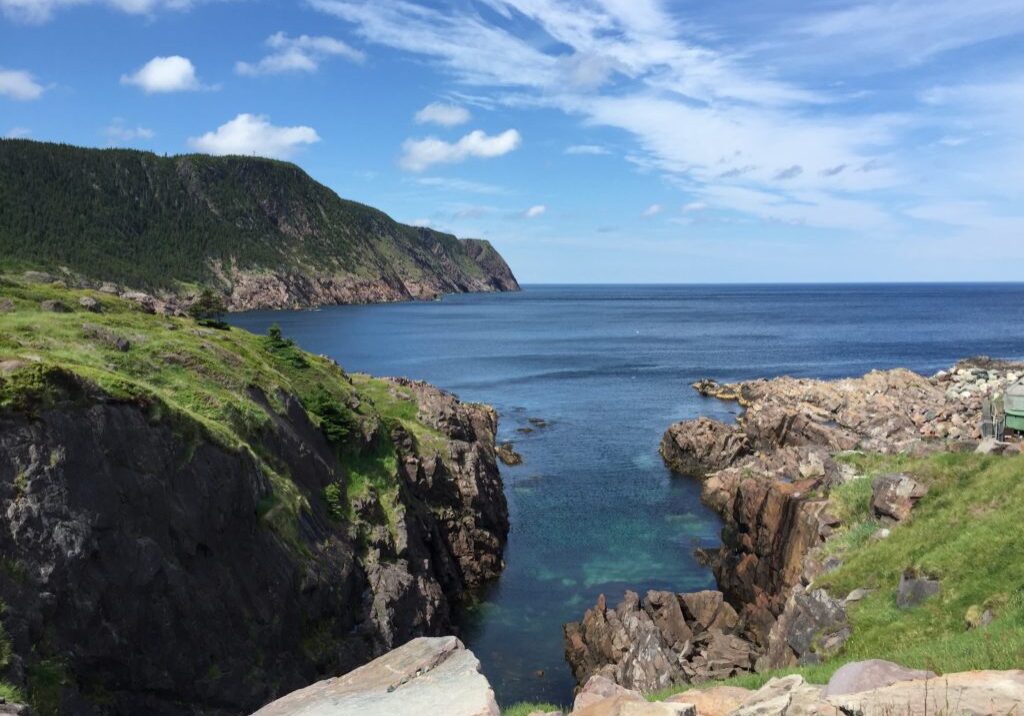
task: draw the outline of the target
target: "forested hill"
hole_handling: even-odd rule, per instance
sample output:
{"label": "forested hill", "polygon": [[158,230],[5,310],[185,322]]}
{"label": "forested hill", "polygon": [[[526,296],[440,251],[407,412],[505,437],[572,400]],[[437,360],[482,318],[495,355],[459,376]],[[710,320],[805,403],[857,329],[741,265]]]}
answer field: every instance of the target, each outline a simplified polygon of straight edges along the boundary
{"label": "forested hill", "polygon": [[430,298],[446,292],[518,290],[517,281],[501,257],[486,240],[460,240],[450,234],[399,224],[379,210],[341,198],[291,163],[251,157],[192,155],[165,157],[137,150],[84,148],[23,140],[0,140],[0,272],[35,270],[70,274],[75,278],[153,292],[186,293],[201,285],[220,289],[235,309]]}

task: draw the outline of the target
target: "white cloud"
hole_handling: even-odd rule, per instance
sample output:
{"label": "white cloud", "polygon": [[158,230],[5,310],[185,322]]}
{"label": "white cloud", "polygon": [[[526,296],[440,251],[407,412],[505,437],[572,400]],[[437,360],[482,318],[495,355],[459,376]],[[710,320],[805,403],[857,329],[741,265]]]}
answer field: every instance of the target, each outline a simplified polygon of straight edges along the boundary
{"label": "white cloud", "polygon": [[236,63],[235,69],[238,74],[252,76],[293,72],[314,72],[318,70],[320,63],[329,57],[342,57],[356,63],[365,62],[365,54],[342,41],[331,37],[302,35],[297,37],[291,37],[280,31],[267,38],[266,43],[273,51],[255,63],[240,61]]}
{"label": "white cloud", "polygon": [[320,138],[315,130],[309,126],[280,127],[271,124],[267,116],[243,113],[211,132],[188,140],[189,145],[198,151],[218,155],[234,154],[241,155],[253,155],[276,158],[286,158],[290,156],[302,146],[318,142]]}
{"label": "white cloud", "polygon": [[196,70],[190,59],[177,55],[164,57],[156,56],[131,75],[122,75],[120,82],[126,85],[133,85],[138,87],[148,94],[199,90],[204,88],[196,76]]}
{"label": "white cloud", "polygon": [[664,207],[660,204],[655,203],[647,207],[642,213],[642,217],[651,217],[655,216],[663,211]]}
{"label": "white cloud", "polygon": [[535,205],[530,207],[523,212],[523,216],[528,219],[536,218],[542,215],[546,212],[546,205]]}
{"label": "white cloud", "polygon": [[429,137],[422,139],[408,139],[403,144],[403,155],[400,160],[400,166],[411,171],[422,171],[435,164],[460,162],[470,157],[481,158],[491,158],[501,156],[515,150],[521,143],[521,135],[513,128],[491,137],[480,130],[472,131],[453,144],[434,137]]}
{"label": "white cloud", "polygon": [[16,139],[28,137],[32,133],[30,129],[25,127],[15,126],[8,130],[4,137],[8,139]]}
{"label": "white cloud", "polygon": [[433,102],[420,109],[415,115],[415,121],[421,124],[432,123],[447,127],[456,126],[468,122],[472,116],[468,110],[460,106],[437,102]]}
{"label": "white cloud", "polygon": [[0,10],[6,16],[16,21],[35,24],[47,22],[58,9],[80,5],[101,5],[131,14],[149,14],[161,9],[186,9],[192,5],[192,0],[0,0]]}
{"label": "white cloud", "polygon": [[17,100],[33,100],[38,98],[46,91],[44,87],[35,81],[31,73],[21,70],[10,70],[0,67],[0,95],[4,95]]}
{"label": "white cloud", "polygon": [[151,129],[140,126],[133,127],[125,126],[122,118],[116,118],[104,129],[104,133],[111,144],[119,144],[151,139],[155,136],[155,132]]}
{"label": "white cloud", "polygon": [[686,204],[683,208],[683,211],[687,213],[701,211],[707,209],[708,205],[704,202],[700,201],[695,201]]}
{"label": "white cloud", "polygon": [[611,153],[608,149],[602,146],[589,144],[582,145],[571,145],[565,149],[565,154],[574,155],[606,155]]}

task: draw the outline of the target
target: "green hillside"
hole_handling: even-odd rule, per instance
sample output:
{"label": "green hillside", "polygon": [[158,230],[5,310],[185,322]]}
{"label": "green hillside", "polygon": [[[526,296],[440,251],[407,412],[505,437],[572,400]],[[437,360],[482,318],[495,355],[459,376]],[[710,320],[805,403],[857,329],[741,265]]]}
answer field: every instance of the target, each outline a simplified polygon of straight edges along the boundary
{"label": "green hillside", "polygon": [[251,157],[191,155],[169,157],[126,149],[91,149],[22,140],[1,140],[0,145],[0,271],[65,270],[94,281],[109,281],[144,290],[177,289],[183,284],[215,285],[230,293],[233,271],[380,282],[416,297],[417,285],[439,292],[477,290],[515,290],[515,278],[487,242],[465,242],[447,234],[398,223],[379,210],[341,198],[291,163]]}

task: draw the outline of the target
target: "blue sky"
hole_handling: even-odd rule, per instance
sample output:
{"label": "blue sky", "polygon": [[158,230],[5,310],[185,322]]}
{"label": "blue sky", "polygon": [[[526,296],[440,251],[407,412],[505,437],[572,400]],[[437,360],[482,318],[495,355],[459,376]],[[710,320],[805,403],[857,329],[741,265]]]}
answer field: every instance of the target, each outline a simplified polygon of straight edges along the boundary
{"label": "blue sky", "polygon": [[161,152],[245,153],[288,158],[343,196],[377,206],[400,220],[492,240],[524,282],[619,282],[1020,280],[1024,258],[1024,3],[1020,0],[823,0],[813,3],[776,0],[460,0],[446,4],[408,0],[0,0],[0,134],[94,146],[129,146]]}

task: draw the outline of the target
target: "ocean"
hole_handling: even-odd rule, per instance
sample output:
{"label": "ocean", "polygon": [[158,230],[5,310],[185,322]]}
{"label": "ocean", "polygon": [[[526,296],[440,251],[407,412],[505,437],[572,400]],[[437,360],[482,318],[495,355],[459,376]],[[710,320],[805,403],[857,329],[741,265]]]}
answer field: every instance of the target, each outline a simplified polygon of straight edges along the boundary
{"label": "ocean", "polygon": [[865,284],[857,285],[688,285],[526,286],[520,294],[455,294],[436,302],[323,308],[315,311],[255,312],[231,316],[233,324],[262,333],[274,322],[305,349],[334,357],[346,370],[427,380],[468,400],[490,403],[501,413],[499,440],[511,440],[525,463],[502,469],[512,524],[504,574],[463,617],[463,639],[476,654],[502,705],[524,700],[571,704],[573,681],[563,657],[561,624],[579,619],[603,592],[614,605],[626,589],[690,591],[714,587],[713,577],[693,557],[694,548],[717,546],[721,521],[699,501],[699,485],[668,473],[657,452],[661,435],[671,422],[703,415],[731,421],[737,406],[699,397],[689,384],[705,376],[727,381],[786,374],[824,378],[860,375],[874,368],[906,367],[929,374],[973,354],[1024,359],[1024,284]]}

